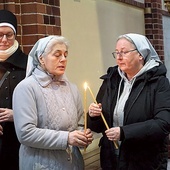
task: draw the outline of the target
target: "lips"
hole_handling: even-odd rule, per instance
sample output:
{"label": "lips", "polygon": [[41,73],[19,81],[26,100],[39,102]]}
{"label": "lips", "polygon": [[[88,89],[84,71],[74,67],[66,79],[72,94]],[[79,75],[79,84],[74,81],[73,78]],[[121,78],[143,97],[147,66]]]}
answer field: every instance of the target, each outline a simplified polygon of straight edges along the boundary
{"label": "lips", "polygon": [[63,69],[65,69],[65,66],[58,66],[58,68]]}
{"label": "lips", "polygon": [[9,46],[5,45],[0,45],[0,50],[5,50],[9,48]]}
{"label": "lips", "polygon": [[119,65],[125,65],[125,63],[119,63]]}
{"label": "lips", "polygon": [[2,46],[0,43],[1,48],[3,46],[4,47],[8,47],[8,45],[6,45],[2,44]]}

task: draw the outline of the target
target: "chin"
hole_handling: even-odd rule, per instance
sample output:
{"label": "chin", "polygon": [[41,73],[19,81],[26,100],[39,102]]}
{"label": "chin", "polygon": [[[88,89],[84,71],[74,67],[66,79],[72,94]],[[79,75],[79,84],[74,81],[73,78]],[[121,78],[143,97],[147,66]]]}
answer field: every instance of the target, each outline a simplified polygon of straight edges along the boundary
{"label": "chin", "polygon": [[124,72],[126,71],[126,68],[122,67],[120,67],[120,70]]}
{"label": "chin", "polygon": [[58,76],[61,76],[65,73],[63,72],[61,72],[54,75]]}

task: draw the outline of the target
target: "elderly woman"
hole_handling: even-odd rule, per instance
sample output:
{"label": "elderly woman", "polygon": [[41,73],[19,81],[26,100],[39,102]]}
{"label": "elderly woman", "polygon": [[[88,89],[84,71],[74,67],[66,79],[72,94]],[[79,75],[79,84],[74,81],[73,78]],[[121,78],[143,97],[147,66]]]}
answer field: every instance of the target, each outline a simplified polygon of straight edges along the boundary
{"label": "elderly woman", "polygon": [[[102,132],[103,136],[100,141],[101,151],[101,166],[103,170],[155,170],[153,169],[162,170],[166,170],[167,168],[168,153],[167,148],[167,138],[170,131],[170,85],[168,80],[166,77],[166,69],[160,60],[156,52],[150,42],[145,36],[133,33],[122,35],[118,38],[115,51],[113,55],[117,62],[117,66],[109,68],[107,74],[101,77],[103,79],[103,83],[98,93],[97,98],[98,104],[92,103],[89,108],[89,122],[88,127],[97,132]],[[110,128],[106,130],[105,126],[100,115],[102,111]],[[119,147],[117,150],[114,146],[113,141],[117,141]]]}
{"label": "elderly woman", "polygon": [[16,88],[13,96],[14,120],[16,131],[18,138],[21,143],[19,158],[20,158],[20,170],[71,170],[69,169],[78,170],[84,169],[84,165],[83,158],[78,147],[85,147],[91,143],[93,139],[92,137],[92,133],[89,128],[86,131],[78,130],[78,124],[83,114],[83,110],[80,95],[76,86],[69,82],[65,74],[68,52],[68,42],[63,36],[50,36],[41,39],[37,42],[29,53],[26,77]]}

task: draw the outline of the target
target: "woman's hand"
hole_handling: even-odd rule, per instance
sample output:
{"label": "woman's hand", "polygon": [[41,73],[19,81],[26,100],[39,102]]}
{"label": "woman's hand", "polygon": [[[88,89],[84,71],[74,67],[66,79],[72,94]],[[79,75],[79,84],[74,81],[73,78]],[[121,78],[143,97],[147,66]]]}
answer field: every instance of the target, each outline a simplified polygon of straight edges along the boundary
{"label": "woman's hand", "polygon": [[109,140],[113,141],[117,141],[120,140],[120,127],[115,127],[111,128],[105,131],[106,135],[107,136]]}
{"label": "woman's hand", "polygon": [[92,135],[93,137],[93,135],[90,129],[87,129],[86,132],[82,131],[76,130],[72,132],[69,132],[68,140],[68,144],[74,146],[84,147],[88,146],[92,141],[93,139]]}
{"label": "woman's hand", "polygon": [[85,133],[86,136],[88,141],[88,145],[92,143],[93,139],[93,135],[92,131],[88,128]]}
{"label": "woman's hand", "polygon": [[100,116],[102,111],[102,107],[100,103],[99,104],[91,103],[89,107],[89,113],[90,117]]}
{"label": "woman's hand", "polygon": [[8,122],[6,121],[10,122],[13,122],[13,110],[12,109],[4,108],[0,108],[0,122]]}

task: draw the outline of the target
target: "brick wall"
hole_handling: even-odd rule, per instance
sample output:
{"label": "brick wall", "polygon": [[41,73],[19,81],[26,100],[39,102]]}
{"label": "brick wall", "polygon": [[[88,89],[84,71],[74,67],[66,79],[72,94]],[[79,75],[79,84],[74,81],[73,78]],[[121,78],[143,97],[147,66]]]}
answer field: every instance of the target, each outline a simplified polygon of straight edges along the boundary
{"label": "brick wall", "polygon": [[163,28],[162,15],[165,15],[170,16],[170,14],[166,11],[162,10],[162,1],[160,0],[147,0],[145,3],[145,31],[146,35],[151,42],[158,53],[160,57],[161,60],[164,61],[164,47],[163,32]]}
{"label": "brick wall", "polygon": [[146,7],[145,14],[145,28],[146,32],[145,32],[147,37],[148,37],[155,48],[159,55],[161,60],[164,60],[163,42],[163,33],[162,16],[162,7],[161,0],[153,0],[155,1],[151,3],[151,0],[148,0],[145,4],[145,9]]}
{"label": "brick wall", "polygon": [[15,14],[17,18],[18,22],[18,32],[17,39],[21,45],[22,49],[23,48],[24,52],[28,54],[30,50],[37,40],[42,37],[49,35],[61,35],[60,13],[60,0],[35,0],[24,0],[1,0],[4,2],[0,3],[0,9],[5,9],[9,10]]}

